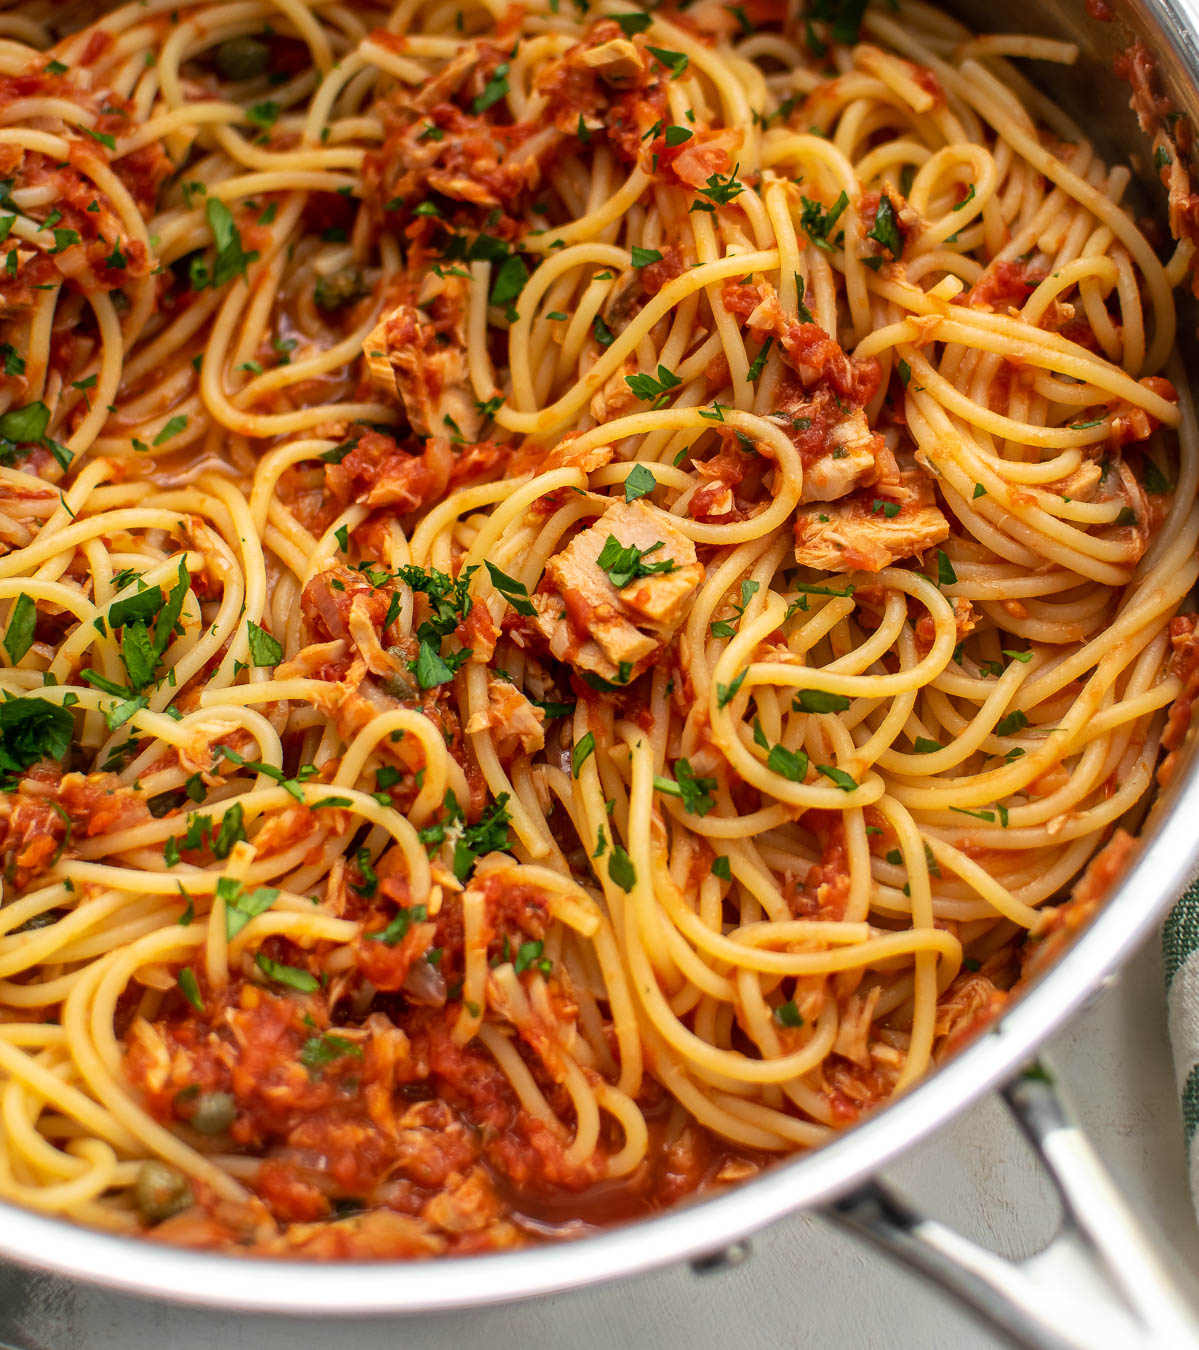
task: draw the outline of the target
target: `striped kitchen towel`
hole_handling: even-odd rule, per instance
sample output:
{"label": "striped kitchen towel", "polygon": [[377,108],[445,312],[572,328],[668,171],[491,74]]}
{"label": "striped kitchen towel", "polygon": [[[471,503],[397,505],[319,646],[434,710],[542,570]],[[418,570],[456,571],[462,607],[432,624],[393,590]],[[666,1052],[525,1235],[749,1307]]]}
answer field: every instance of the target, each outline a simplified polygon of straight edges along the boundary
{"label": "striped kitchen towel", "polygon": [[1199,878],[1195,878],[1167,917],[1163,927],[1162,939],[1168,1010],[1168,1024],[1181,1103],[1193,1203],[1199,1209],[1199,1067]]}

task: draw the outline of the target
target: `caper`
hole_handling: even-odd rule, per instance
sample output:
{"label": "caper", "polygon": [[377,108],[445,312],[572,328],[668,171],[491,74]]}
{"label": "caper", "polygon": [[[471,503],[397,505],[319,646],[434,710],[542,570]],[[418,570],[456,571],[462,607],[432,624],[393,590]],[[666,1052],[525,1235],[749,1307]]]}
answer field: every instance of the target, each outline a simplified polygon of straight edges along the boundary
{"label": "caper", "polygon": [[[411,700],[419,697],[419,690],[417,686],[404,670],[400,669],[383,676],[380,681],[382,689],[390,696],[402,700]],[[389,655],[406,665],[407,659],[404,650],[396,645],[386,649]]]}
{"label": "caper", "polygon": [[186,1176],[175,1168],[158,1160],[149,1160],[142,1164],[138,1172],[135,1190],[137,1204],[145,1220],[151,1224],[158,1224],[187,1208],[194,1202],[190,1184]]}
{"label": "caper", "polygon": [[402,674],[397,672],[382,677],[381,686],[386,693],[392,697],[402,700],[408,700],[416,697],[417,692],[415,686]]}
{"label": "caper", "polygon": [[57,909],[50,909],[29,919],[13,931],[19,933],[30,932],[51,926],[64,917],[65,911]]}
{"label": "caper", "polygon": [[154,795],[146,799],[146,806],[154,818],[160,819],[179,807],[187,800],[187,794],[183,787]]}
{"label": "caper", "polygon": [[201,1092],[196,1099],[195,1108],[190,1120],[193,1127],[202,1133],[212,1135],[223,1133],[230,1127],[237,1115],[237,1106],[234,1098],[231,1094],[221,1091]]}
{"label": "caper", "polygon": [[227,39],[217,48],[216,63],[218,71],[223,78],[232,81],[247,81],[263,75],[268,68],[270,56],[269,47],[261,39],[246,35]]}
{"label": "caper", "polygon": [[361,272],[357,268],[347,267],[326,276],[321,276],[316,280],[314,295],[316,306],[324,312],[335,312],[358,300],[369,292]]}

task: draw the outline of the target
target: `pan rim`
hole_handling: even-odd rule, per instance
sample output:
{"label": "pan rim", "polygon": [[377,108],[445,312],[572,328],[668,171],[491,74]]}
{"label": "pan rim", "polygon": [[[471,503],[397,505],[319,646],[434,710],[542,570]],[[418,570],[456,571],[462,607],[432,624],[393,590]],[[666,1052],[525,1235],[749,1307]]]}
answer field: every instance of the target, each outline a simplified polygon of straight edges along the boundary
{"label": "pan rim", "polygon": [[[572,1241],[499,1253],[415,1262],[314,1262],[195,1251],[89,1229],[0,1201],[0,1257],[17,1265],[122,1293],[215,1310],[307,1316],[409,1316],[475,1309],[575,1290],[717,1253],[786,1216],[828,1203],[860,1183],[1012,1076],[1045,1040],[1106,984],[1148,936],[1183,887],[1199,858],[1199,739],[1192,737],[1174,781],[1155,798],[1132,861],[1111,896],[1065,952],[978,1038],[905,1095],[815,1151],[792,1158],[726,1191],[632,1223]],[[1131,0],[1122,7],[1182,70],[1193,87],[1199,87],[1199,2],[1187,0]]]}

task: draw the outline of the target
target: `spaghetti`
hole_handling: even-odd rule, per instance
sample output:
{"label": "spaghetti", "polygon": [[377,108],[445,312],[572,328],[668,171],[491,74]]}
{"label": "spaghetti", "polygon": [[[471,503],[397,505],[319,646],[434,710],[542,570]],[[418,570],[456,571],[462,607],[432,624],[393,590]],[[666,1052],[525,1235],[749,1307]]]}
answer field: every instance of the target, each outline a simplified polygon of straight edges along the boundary
{"label": "spaghetti", "polygon": [[1196,422],[1185,390],[1164,377],[1190,242],[1163,264],[1122,202],[1130,170],[1101,164],[1082,132],[1017,73],[1013,60],[1074,61],[1073,47],[1032,37],[976,37],[917,0],[866,12],[846,0],[803,14],[779,0],[641,11],[615,0],[346,6],[334,0],[147,0],[94,17],[35,0],[0,13],[0,459],[4,902],[0,908],[0,1197],[95,1225],[193,1244],[323,1256],[419,1256],[502,1247],[649,1210],[821,1141],[913,1083],[1001,1007],[1038,944],[1067,918],[1056,902],[1149,788],[1193,694],[1194,620],[1176,615],[1197,574]]}

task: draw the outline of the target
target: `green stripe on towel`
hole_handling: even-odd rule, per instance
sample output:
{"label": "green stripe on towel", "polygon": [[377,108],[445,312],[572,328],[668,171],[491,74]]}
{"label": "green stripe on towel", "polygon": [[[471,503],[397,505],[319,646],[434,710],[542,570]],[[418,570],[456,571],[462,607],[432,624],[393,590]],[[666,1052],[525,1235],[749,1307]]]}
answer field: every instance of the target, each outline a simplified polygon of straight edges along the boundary
{"label": "green stripe on towel", "polygon": [[1182,1094],[1182,1110],[1186,1143],[1189,1149],[1199,1123],[1199,1063],[1191,1070]]}
{"label": "green stripe on towel", "polygon": [[1167,916],[1162,929],[1162,942],[1166,987],[1168,991],[1178,970],[1184,965],[1189,956],[1199,948],[1199,884],[1194,884],[1188,889]]}

